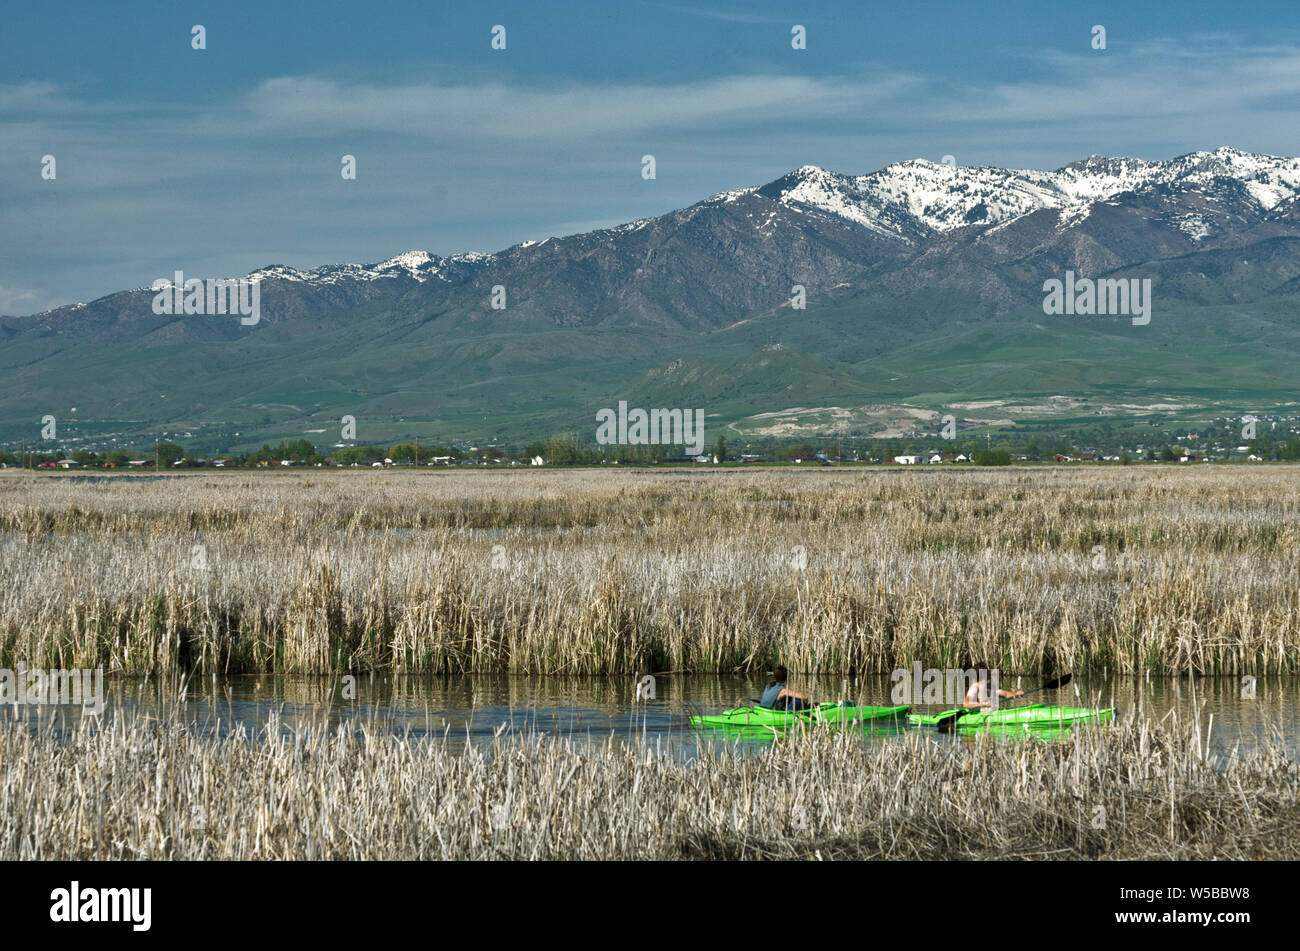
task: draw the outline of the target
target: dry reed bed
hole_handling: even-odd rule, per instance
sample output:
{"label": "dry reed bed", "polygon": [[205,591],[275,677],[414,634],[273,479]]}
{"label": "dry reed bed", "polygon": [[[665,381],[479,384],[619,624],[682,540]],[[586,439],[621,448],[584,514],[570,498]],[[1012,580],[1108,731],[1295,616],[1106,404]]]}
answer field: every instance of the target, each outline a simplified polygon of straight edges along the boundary
{"label": "dry reed bed", "polygon": [[1126,468],[957,471],[759,470],[672,473],[641,471],[198,473],[145,481],[128,477],[97,481],[6,472],[0,486],[0,664],[99,666],[121,673],[371,670],[608,674],[650,669],[721,671],[761,667],[778,658],[802,671],[882,672],[920,660],[933,667],[984,660],[1012,673],[1108,667],[1114,672],[1293,673],[1300,669],[1300,468]]}
{"label": "dry reed bed", "polygon": [[272,720],[262,741],[238,733],[219,739],[198,735],[168,716],[119,722],[97,734],[81,729],[61,738],[11,721],[0,726],[0,860],[199,859],[441,859],[916,858],[1300,859],[1300,784],[1294,760],[1270,745],[1217,771],[1201,757],[1201,740],[1175,726],[1125,725],[1104,730],[1080,730],[1067,740],[1008,742],[985,737],[946,746],[918,733],[868,747],[852,734],[787,737],[757,756],[723,746],[685,763],[638,744],[582,744],[536,736],[498,739],[489,749],[452,750],[443,742],[410,742],[373,722],[358,729],[284,731]]}

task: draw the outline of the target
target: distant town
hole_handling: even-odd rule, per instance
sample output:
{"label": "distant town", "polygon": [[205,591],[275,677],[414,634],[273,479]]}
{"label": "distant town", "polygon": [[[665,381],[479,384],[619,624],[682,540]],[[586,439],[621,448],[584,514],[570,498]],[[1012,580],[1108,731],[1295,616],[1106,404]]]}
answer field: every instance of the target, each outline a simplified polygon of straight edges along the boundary
{"label": "distant town", "polygon": [[779,440],[734,440],[719,436],[701,453],[684,453],[680,445],[602,445],[569,434],[512,446],[506,443],[438,445],[404,440],[390,445],[345,443],[322,446],[303,438],[264,444],[255,451],[211,452],[199,447],[213,443],[212,435],[195,437],[194,432],[162,433],[155,444],[118,446],[123,437],[65,430],[65,439],[0,443],[1,468],[155,470],[159,469],[335,467],[366,468],[465,466],[508,467],[627,465],[701,466],[706,465],[855,465],[922,466],[947,465],[1001,466],[1014,464],[1262,462],[1300,460],[1300,416],[1237,417],[1233,415],[1193,429],[1161,429],[1130,421],[1124,430],[1116,433],[1113,421],[1051,433],[1045,425],[979,432],[968,430],[951,439],[935,433],[911,432],[889,439],[849,436]]}

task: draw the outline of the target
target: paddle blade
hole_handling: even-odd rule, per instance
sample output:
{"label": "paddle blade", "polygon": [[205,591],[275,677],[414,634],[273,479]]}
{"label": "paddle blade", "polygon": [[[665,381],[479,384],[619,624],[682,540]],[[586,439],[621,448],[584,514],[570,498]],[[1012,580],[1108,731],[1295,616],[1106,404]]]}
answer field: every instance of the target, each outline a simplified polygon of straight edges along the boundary
{"label": "paddle blade", "polygon": [[961,710],[941,718],[935,724],[938,731],[942,733],[948,733],[953,731],[959,719],[965,716],[970,711]]}

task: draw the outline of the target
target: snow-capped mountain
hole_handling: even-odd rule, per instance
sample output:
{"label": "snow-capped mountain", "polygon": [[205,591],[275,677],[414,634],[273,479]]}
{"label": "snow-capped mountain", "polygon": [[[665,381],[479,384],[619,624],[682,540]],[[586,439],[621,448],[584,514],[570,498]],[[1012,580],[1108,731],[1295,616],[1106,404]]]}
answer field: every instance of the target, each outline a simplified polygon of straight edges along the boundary
{"label": "snow-capped mountain", "polygon": [[[60,405],[74,395],[81,411],[118,419],[254,418],[270,426],[300,413],[457,413],[475,431],[504,415],[550,405],[559,432],[574,427],[563,406],[625,398],[634,382],[683,405],[717,399],[741,413],[876,399],[881,387],[897,393],[960,389],[993,397],[1065,386],[1055,366],[1067,358],[1080,386],[1133,386],[1141,393],[1197,387],[1293,391],[1300,386],[1300,199],[1300,161],[1224,148],[1161,161],[1093,156],[1052,171],[954,167],[915,159],[855,177],[806,166],[765,185],[734,188],[675,211],[581,234],[525,241],[492,254],[407,251],[377,263],[259,268],[261,319],[251,327],[226,317],[154,314],[152,290],[135,289],[27,317],[0,320],[0,418],[27,418],[33,405]],[[1094,328],[1043,320],[1043,285],[1068,270],[1081,275],[1152,279],[1156,303],[1151,328],[1117,346],[1055,336]],[[1043,341],[1039,357],[1023,356],[1033,341]],[[1242,367],[1257,367],[1254,380],[1243,380]]]}
{"label": "snow-capped mountain", "polygon": [[[843,175],[809,164],[763,186],[735,188],[659,219],[645,218],[583,236],[529,240],[497,254],[472,251],[442,256],[423,250],[409,250],[376,264],[327,265],[308,270],[279,265],[267,266],[250,273],[250,278],[325,285],[406,277],[422,282],[458,283],[503,257],[588,238],[612,242],[671,218],[685,224],[702,211],[760,196],[801,215],[814,210],[861,229],[873,237],[915,248],[936,236],[967,228],[998,229],[1038,211],[1056,211],[1058,228],[1077,224],[1086,218],[1096,204],[1112,202],[1125,193],[1212,191],[1216,183],[1237,182],[1262,215],[1300,195],[1300,159],[1256,154],[1222,146],[1214,151],[1199,151],[1164,161],[1093,156],[1052,171],[949,165],[918,159],[896,163],[866,175]],[[1198,242],[1215,233],[1213,207],[1178,215],[1174,226]],[[767,208],[763,215],[748,214],[757,231],[771,235],[780,225],[800,225],[799,219],[783,218],[779,208]]]}
{"label": "snow-capped mountain", "polygon": [[[1052,171],[952,166],[919,159],[897,163],[867,175],[841,175],[809,164],[765,185],[735,188],[666,214],[583,234],[529,240],[493,254],[472,251],[443,256],[423,250],[409,250],[377,263],[324,265],[310,270],[271,264],[247,275],[263,282],[268,323],[399,298],[414,308],[432,306],[470,313],[493,285],[508,287],[510,309],[497,315],[514,327],[639,324],[707,331],[730,325],[752,311],[780,303],[795,283],[814,289],[833,287],[872,271],[892,290],[971,280],[999,307],[1016,306],[1037,270],[1072,265],[1095,271],[1299,232],[1300,160],[1221,148],[1161,161],[1093,156]],[[135,305],[138,288],[78,307],[58,308],[35,316],[57,333],[66,321],[92,325]],[[1015,281],[998,269],[1018,261]]]}
{"label": "snow-capped mountain", "polygon": [[[662,217],[637,220],[584,235],[526,241],[496,254],[471,251],[442,256],[423,250],[408,250],[379,263],[327,265],[307,270],[281,265],[266,266],[250,273],[249,278],[325,287],[402,278],[456,285],[497,264],[519,261],[542,251],[551,256],[567,247],[626,243],[645,230],[662,232],[666,223],[679,229],[712,210],[733,213],[740,209],[759,237],[769,239],[809,224],[809,216],[829,218],[860,232],[861,236],[914,251],[932,239],[965,228],[993,233],[1036,212],[1055,211],[1058,231],[1084,221],[1096,205],[1115,202],[1121,195],[1177,197],[1181,193],[1201,195],[1196,207],[1168,214],[1170,225],[1197,243],[1223,230],[1215,217],[1230,212],[1240,217],[1239,201],[1243,196],[1260,216],[1293,201],[1300,193],[1300,159],[1255,154],[1225,147],[1210,152],[1199,151],[1165,161],[1093,156],[1052,171],[947,165],[919,159],[896,163],[869,174],[853,177],[808,164],[766,185],[734,188]],[[1218,187],[1238,186],[1232,203],[1214,191]],[[870,260],[889,251],[877,247],[868,256]],[[770,200],[758,208],[755,199]]]}
{"label": "snow-capped mountain", "polygon": [[1094,156],[1053,171],[953,166],[920,159],[897,163],[869,175],[851,176],[830,172],[815,166],[805,166],[757,191],[784,204],[809,206],[837,215],[883,236],[911,242],[971,225],[999,225],[1045,209],[1058,210],[1063,221],[1077,221],[1096,203],[1109,201],[1126,192],[1139,193],[1163,186],[1206,188],[1218,179],[1241,182],[1264,212],[1300,194],[1300,159],[1253,154],[1225,147],[1212,152],[1195,152],[1165,162]]}

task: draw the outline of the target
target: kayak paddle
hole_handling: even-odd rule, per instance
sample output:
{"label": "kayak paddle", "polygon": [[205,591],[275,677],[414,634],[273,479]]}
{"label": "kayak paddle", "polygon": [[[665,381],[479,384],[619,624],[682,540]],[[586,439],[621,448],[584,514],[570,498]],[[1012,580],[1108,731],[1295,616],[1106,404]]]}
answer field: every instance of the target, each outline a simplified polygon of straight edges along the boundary
{"label": "kayak paddle", "polygon": [[[936,721],[936,726],[939,732],[947,733],[953,730],[958,720],[970,713],[980,712],[980,708],[972,708],[957,711]],[[1046,690],[1054,690],[1067,684],[1072,678],[1072,674],[1068,673],[1061,677],[1029,690],[1025,691],[1023,695]]]}

